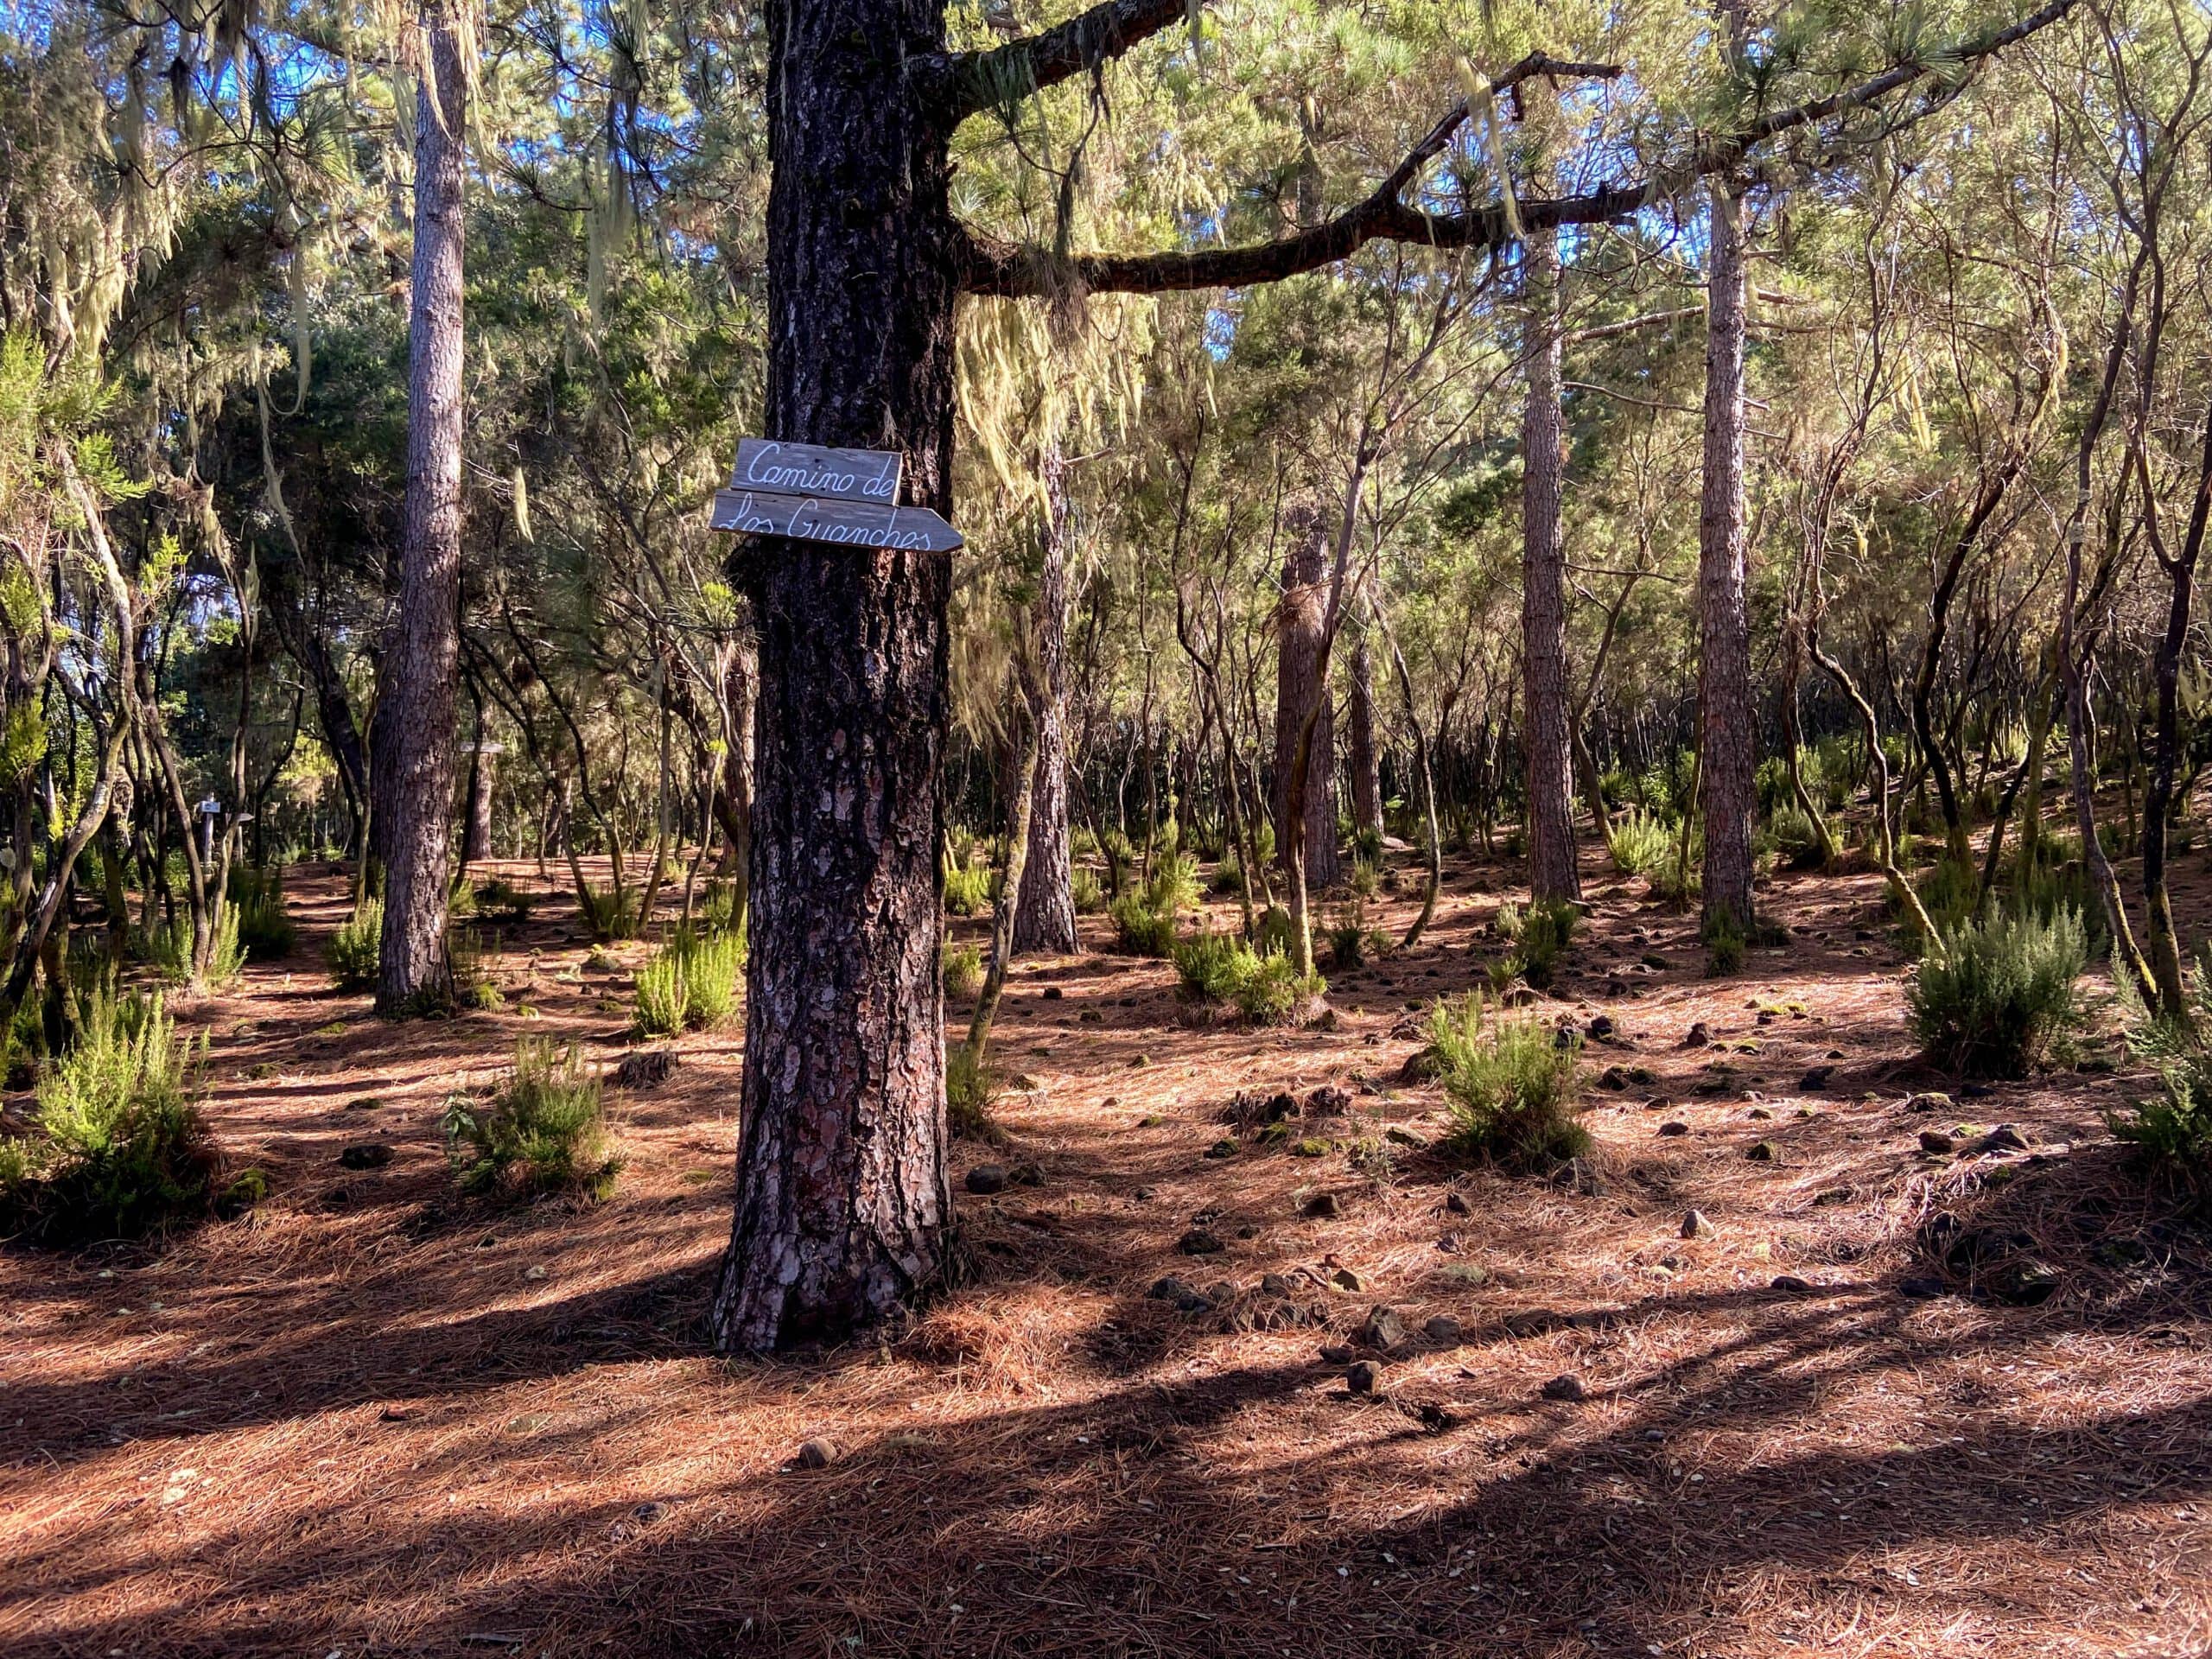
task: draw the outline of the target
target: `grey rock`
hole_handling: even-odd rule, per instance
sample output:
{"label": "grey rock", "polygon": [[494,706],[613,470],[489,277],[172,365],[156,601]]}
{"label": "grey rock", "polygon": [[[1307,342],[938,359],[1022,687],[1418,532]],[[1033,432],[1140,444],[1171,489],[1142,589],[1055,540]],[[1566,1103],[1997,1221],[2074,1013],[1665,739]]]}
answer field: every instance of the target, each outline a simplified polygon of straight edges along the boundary
{"label": "grey rock", "polygon": [[1345,1378],[1350,1391],[1356,1395],[1372,1395],[1380,1389],[1383,1368],[1376,1362],[1369,1358],[1352,1362],[1346,1367]]}
{"label": "grey rock", "polygon": [[1542,1384],[1541,1394],[1546,1399],[1570,1402],[1581,1402],[1588,1398],[1586,1389],[1580,1377],[1571,1372],[1553,1378]]}
{"label": "grey rock", "polygon": [[995,1194],[1003,1191],[1008,1183],[1008,1173],[1004,1166],[995,1164],[984,1164],[970,1168],[964,1179],[965,1188],[970,1194],[983,1195]]}
{"label": "grey rock", "polygon": [[341,1150],[338,1160],[342,1166],[350,1170],[365,1170],[383,1167],[393,1162],[395,1154],[390,1146],[374,1142],[349,1144]]}

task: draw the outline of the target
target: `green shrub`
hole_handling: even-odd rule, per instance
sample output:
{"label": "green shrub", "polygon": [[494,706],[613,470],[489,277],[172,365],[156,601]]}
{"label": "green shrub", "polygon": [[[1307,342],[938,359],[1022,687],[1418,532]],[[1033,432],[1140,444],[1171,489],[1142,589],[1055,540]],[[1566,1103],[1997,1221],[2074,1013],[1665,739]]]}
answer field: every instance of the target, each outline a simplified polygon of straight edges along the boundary
{"label": "green shrub", "polygon": [[481,936],[474,929],[448,927],[446,942],[447,959],[451,977],[454,999],[457,1006],[490,1012],[504,1006],[504,996],[494,977],[486,965],[486,950]]}
{"label": "green shrub", "polygon": [[351,917],[334,931],[326,946],[326,960],[334,981],[340,988],[357,989],[373,985],[378,976],[383,910],[382,900],[367,897],[356,908]]}
{"label": "green shrub", "polygon": [[1802,869],[1817,868],[1821,862],[1819,831],[1811,816],[1792,800],[1786,800],[1773,810],[1767,826],[1769,836],[1778,855],[1790,868]]}
{"label": "green shrub", "polygon": [[946,1057],[945,1096],[948,1127],[954,1136],[995,1143],[1005,1139],[991,1113],[1001,1091],[997,1079],[987,1065],[963,1042],[949,1047]]}
{"label": "green shrub", "polygon": [[1217,932],[1209,928],[1173,943],[1171,955],[1177,971],[1180,994],[1188,1001],[1224,1003],[1233,998],[1239,985],[1257,963],[1257,954],[1232,935]]}
{"label": "green shrub", "polygon": [[478,913],[486,918],[513,924],[527,922],[536,901],[535,896],[505,877],[494,876],[475,886],[474,895]]}
{"label": "green shrub", "polygon": [[987,868],[957,867],[947,871],[944,878],[944,908],[947,914],[957,917],[972,917],[982,910],[988,902],[990,871]]}
{"label": "green shrub", "polygon": [[2144,1100],[2105,1114],[2106,1124],[2117,1137],[2134,1145],[2152,1165],[2170,1167],[2196,1180],[2212,1174],[2212,950],[2193,964],[2188,974],[2189,1018],[2179,1021],[2163,1019],[2146,1009],[2130,975],[2115,963],[2112,977],[2127,1019],[2126,1036],[2132,1052],[2158,1070],[2163,1096]]}
{"label": "green shrub", "polygon": [[1382,888],[1382,873],[1379,857],[1375,859],[1358,857],[1353,861],[1349,879],[1349,885],[1353,893],[1363,899],[1370,899],[1378,895]]}
{"label": "green shrub", "polygon": [[601,1077],[573,1044],[564,1047],[525,1038],[517,1045],[514,1069],[493,1101],[478,1108],[460,1096],[449,1102],[442,1123],[456,1182],[464,1192],[531,1193],[573,1190],[595,1200],[608,1196],[622,1162],[609,1153],[603,1117]]}
{"label": "green shrub", "polygon": [[636,937],[641,919],[639,913],[640,894],[632,887],[601,889],[586,881],[578,894],[578,913],[593,939],[601,942],[625,940]]}
{"label": "green shrub", "polygon": [[238,899],[237,936],[246,957],[252,960],[277,960],[290,955],[296,946],[297,929],[285,904],[282,890],[283,873],[281,867],[264,873],[242,868],[233,873],[232,884]]}
{"label": "green shrub", "polygon": [[1749,944],[1745,930],[1726,912],[1719,912],[1706,918],[1700,926],[1700,938],[1707,949],[1708,977],[1728,977],[1740,971],[1745,964]]}
{"label": "green shrub", "polygon": [[114,996],[98,989],[83,1000],[84,1022],[77,1043],[39,1082],[34,1136],[0,1140],[0,1230],[71,1242],[143,1236],[207,1214],[219,1162],[198,1106],[199,1067],[178,1037],[159,997]]}
{"label": "green shrub", "polygon": [[1095,914],[1105,909],[1106,899],[1103,885],[1096,873],[1085,865],[1072,868],[1071,879],[1071,895],[1075,908],[1079,914]]}
{"label": "green shrub", "polygon": [[1350,970],[1363,966],[1370,957],[1382,954],[1388,947],[1387,936],[1368,925],[1364,899],[1357,894],[1332,914],[1326,932],[1332,966],[1339,970]]}
{"label": "green shrub", "polygon": [[1294,925],[1288,911],[1281,906],[1274,906],[1266,910],[1256,920],[1255,927],[1255,946],[1262,954],[1287,956],[1291,949]]}
{"label": "green shrub", "polygon": [[448,906],[448,919],[474,919],[478,914],[478,898],[474,886],[464,879],[457,883],[449,890]]}
{"label": "green shrub", "polygon": [[1173,950],[1180,990],[1186,1000],[1216,1005],[1234,1005],[1246,1022],[1276,1025],[1294,1019],[1307,1002],[1325,994],[1326,983],[1317,975],[1298,976],[1286,956],[1255,951],[1232,936],[1205,931],[1177,943]]}
{"label": "green shrub", "polygon": [[741,999],[742,979],[748,956],[747,933],[741,930],[704,934],[688,948],[683,959],[686,980],[687,1020],[692,1028],[704,1030],[720,1028],[733,1017]]}
{"label": "green shrub", "polygon": [[698,933],[679,927],[637,972],[634,1027],[641,1036],[666,1036],[688,1029],[712,1029],[726,1022],[735,1009],[747,949],[743,933]]}
{"label": "green shrub", "polygon": [[1630,807],[1609,830],[1607,838],[1608,851],[1618,872],[1628,876],[1649,876],[1659,869],[1671,853],[1675,844],[1672,828],[1657,816],[1641,808]]}
{"label": "green shrub", "polygon": [[632,1025],[639,1034],[648,1037],[674,1035],[685,1028],[689,1007],[686,978],[683,962],[672,952],[664,950],[643,964],[636,974],[636,1007]]}
{"label": "green shrub", "polygon": [[945,996],[958,1000],[973,999],[982,991],[985,976],[982,953],[979,946],[972,943],[956,946],[947,940],[942,951],[942,976]]}
{"label": "green shrub", "polygon": [[1908,994],[1917,1033],[1927,1052],[1937,1063],[1969,1076],[2019,1077],[2041,1060],[2076,1023],[2075,984],[2087,953],[2080,918],[2069,910],[2048,921],[1999,915],[1942,931],[1921,963]]}
{"label": "green shrub", "polygon": [[1217,894],[1232,895],[1243,893],[1245,885],[1245,877],[1241,860],[1236,849],[1232,848],[1224,852],[1216,868],[1211,883],[1212,891]]}
{"label": "green shrub", "polygon": [[1449,1128],[1439,1145],[1460,1157],[1482,1158],[1515,1167],[1529,1167],[1579,1155],[1591,1147],[1589,1133],[1576,1121],[1578,1044],[1533,1016],[1489,1013],[1478,994],[1455,1006],[1440,998],[1431,1013],[1430,1048],[1448,1103]]}
{"label": "green shrub", "polygon": [[1326,994],[1326,982],[1319,974],[1298,975],[1287,956],[1269,954],[1257,957],[1257,965],[1236,988],[1233,999],[1241,1016],[1248,1024],[1274,1025],[1294,1021],[1306,1006]]}
{"label": "green shrub", "polygon": [[1501,904],[1492,916],[1491,929],[1512,946],[1502,964],[1505,980],[1519,977],[1534,988],[1547,989],[1555,976],[1557,964],[1580,919],[1575,907],[1567,900],[1535,900],[1525,910],[1510,901]]}
{"label": "green shrub", "polygon": [[[1921,901],[1939,935],[1955,931],[1972,922],[1976,914],[1980,875],[1971,861],[1944,854],[1916,884]],[[1889,900],[1897,914],[1906,948],[1916,953],[1927,950],[1929,942],[1921,936],[1916,915],[1893,893]],[[1900,868],[1908,868],[1902,849],[1898,859]]]}
{"label": "green shrub", "polygon": [[1114,901],[1109,912],[1116,930],[1117,949],[1126,954],[1165,958],[1171,955],[1176,940],[1176,918],[1173,913],[1164,913],[1148,906],[1140,895],[1128,893]]}
{"label": "green shrub", "polygon": [[1196,858],[1185,854],[1172,853],[1155,860],[1152,874],[1142,890],[1142,899],[1147,908],[1172,917],[1179,912],[1197,906],[1201,896],[1198,880]]}
{"label": "green shrub", "polygon": [[1383,861],[1383,836],[1379,830],[1370,827],[1357,831],[1350,839],[1353,849],[1355,863],[1363,862],[1379,870]]}
{"label": "green shrub", "polygon": [[[165,926],[157,926],[138,941],[138,952],[169,985],[182,986],[193,982],[193,927],[188,913],[180,910]],[[234,983],[242,973],[246,954],[240,935],[239,906],[226,902],[220,907],[215,920],[215,933],[206,972],[198,977],[200,985],[217,990]]]}

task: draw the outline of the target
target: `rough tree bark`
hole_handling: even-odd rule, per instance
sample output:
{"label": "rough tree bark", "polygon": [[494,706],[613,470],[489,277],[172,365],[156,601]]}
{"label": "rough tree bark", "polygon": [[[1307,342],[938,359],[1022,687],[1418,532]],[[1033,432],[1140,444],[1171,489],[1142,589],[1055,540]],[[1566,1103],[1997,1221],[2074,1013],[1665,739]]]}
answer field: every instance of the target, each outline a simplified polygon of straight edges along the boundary
{"label": "rough tree bark", "polygon": [[1523,308],[1527,375],[1523,430],[1523,581],[1522,633],[1526,714],[1524,736],[1529,813],[1529,881],[1535,899],[1579,900],[1581,897],[1573,817],[1573,767],[1566,658],[1566,581],[1560,524],[1561,458],[1561,352],[1557,316],[1560,264],[1554,232],[1531,234],[1524,245],[1526,283]]}
{"label": "rough tree bark", "polygon": [[431,68],[418,93],[410,335],[410,394],[398,625],[384,666],[390,677],[377,717],[389,723],[385,895],[376,1007],[387,1018],[442,1006],[450,996],[450,975],[445,950],[453,793],[460,565],[463,346],[463,206],[466,88],[456,11],[449,0],[430,0],[422,16]]}
{"label": "rough tree bark", "polygon": [[[710,1312],[716,1347],[733,1352],[841,1334],[892,1317],[931,1279],[948,1217],[937,868],[951,559],[945,554],[845,547],[766,537],[740,544],[732,574],[753,600],[760,645],[749,961],[738,1190],[732,1236]],[[769,201],[769,434],[787,440],[901,451],[906,501],[950,513],[957,245],[948,201],[950,124],[906,67],[944,50],[943,0],[779,0],[768,8],[774,168]]]}
{"label": "rough tree bark", "polygon": [[1013,923],[1011,952],[1065,955],[1079,950],[1071,879],[1066,717],[1066,632],[1068,611],[1067,461],[1057,441],[1046,450],[1042,470],[1048,509],[1033,614],[1033,671],[1023,677],[1023,690],[1035,736],[1027,856],[1020,873]]}
{"label": "rough tree bark", "polygon": [[1701,622],[1700,728],[1701,802],[1705,821],[1702,875],[1703,918],[1707,929],[1748,936],[1752,924],[1752,835],[1755,805],[1754,719],[1750,665],[1746,542],[1744,519],[1745,287],[1743,238],[1737,202],[1726,181],[1715,178],[1708,186],[1711,226],[1699,579]]}
{"label": "rough tree bark", "polygon": [[[1309,508],[1295,512],[1289,524],[1291,546],[1285,563],[1282,594],[1277,609],[1278,678],[1275,722],[1274,801],[1279,868],[1290,871],[1290,838],[1303,824],[1306,885],[1315,892],[1333,885],[1341,876],[1334,810],[1334,709],[1325,679],[1323,633],[1331,537],[1325,514]],[[1313,728],[1301,810],[1289,796],[1299,739],[1310,721]]]}

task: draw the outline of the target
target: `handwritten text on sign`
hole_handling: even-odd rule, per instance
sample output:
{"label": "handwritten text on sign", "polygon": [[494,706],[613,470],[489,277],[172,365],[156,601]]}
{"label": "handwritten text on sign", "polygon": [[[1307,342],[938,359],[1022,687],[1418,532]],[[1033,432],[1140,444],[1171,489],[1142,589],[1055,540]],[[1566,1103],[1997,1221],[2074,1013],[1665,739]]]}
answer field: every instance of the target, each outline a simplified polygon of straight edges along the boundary
{"label": "handwritten text on sign", "polygon": [[936,512],[922,507],[881,505],[735,488],[717,493],[710,524],[715,530],[786,536],[813,541],[881,549],[950,551],[963,545],[960,533]]}
{"label": "handwritten text on sign", "polygon": [[880,452],[746,438],[741,440],[730,488],[865,502],[887,506],[896,504],[903,457],[896,452]]}

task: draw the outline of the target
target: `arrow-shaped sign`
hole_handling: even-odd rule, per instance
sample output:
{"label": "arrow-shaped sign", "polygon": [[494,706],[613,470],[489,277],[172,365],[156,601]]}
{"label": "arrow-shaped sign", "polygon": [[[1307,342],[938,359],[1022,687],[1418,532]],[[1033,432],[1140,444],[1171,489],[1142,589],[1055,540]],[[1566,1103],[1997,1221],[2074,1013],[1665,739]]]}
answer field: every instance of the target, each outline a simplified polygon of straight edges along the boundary
{"label": "arrow-shaped sign", "polygon": [[776,535],[839,544],[883,549],[950,551],[964,545],[960,532],[934,512],[917,506],[888,506],[811,496],[784,494],[753,489],[728,489],[717,493],[709,526],[715,530]]}

